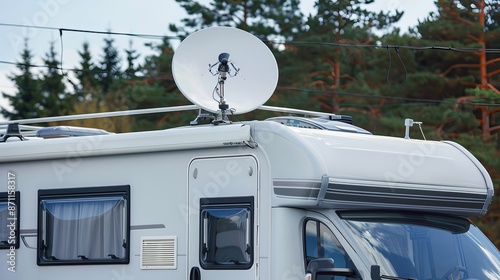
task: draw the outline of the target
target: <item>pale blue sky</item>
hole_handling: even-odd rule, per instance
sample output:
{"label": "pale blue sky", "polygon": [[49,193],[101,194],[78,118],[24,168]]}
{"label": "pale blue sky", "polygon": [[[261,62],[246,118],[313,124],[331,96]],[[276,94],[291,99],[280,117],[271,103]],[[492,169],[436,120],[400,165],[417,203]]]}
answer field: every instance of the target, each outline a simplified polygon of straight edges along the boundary
{"label": "pale blue sky", "polygon": [[[174,0],[143,0],[139,1],[127,0],[110,0],[106,1],[88,0],[84,1],[72,0],[19,0],[15,1],[3,1],[0,5],[0,22],[4,23],[104,31],[110,29],[115,32],[168,35],[168,24],[177,22],[186,15],[183,10]],[[43,30],[0,26],[0,60],[14,62],[19,60],[25,38],[29,37],[29,46],[35,57],[34,64],[42,64],[41,60],[49,48],[51,40],[55,42],[56,53],[60,54],[59,31]],[[404,10],[405,14],[397,25],[405,32],[409,26],[415,26],[419,19],[426,17],[435,7],[433,0],[377,0],[375,4],[369,5],[372,10],[387,10],[392,11],[396,9]],[[94,58],[98,58],[102,51],[104,35],[64,32],[63,37],[64,50],[63,57],[63,68],[73,68],[78,64],[79,56],[77,51],[81,50],[83,41],[89,41]],[[16,69],[14,65],[0,64],[0,92],[15,92],[12,82],[6,77]],[[148,49],[143,47],[144,43],[154,41],[150,39],[133,38],[133,47],[141,52],[142,58],[150,53]],[[125,58],[124,50],[128,47],[131,37],[115,36],[116,45],[121,52],[121,57]],[[314,0],[302,0],[302,10],[307,14],[314,11],[313,6]],[[5,100],[0,97],[0,106],[6,106]],[[209,0],[202,0],[201,2],[209,2]]]}

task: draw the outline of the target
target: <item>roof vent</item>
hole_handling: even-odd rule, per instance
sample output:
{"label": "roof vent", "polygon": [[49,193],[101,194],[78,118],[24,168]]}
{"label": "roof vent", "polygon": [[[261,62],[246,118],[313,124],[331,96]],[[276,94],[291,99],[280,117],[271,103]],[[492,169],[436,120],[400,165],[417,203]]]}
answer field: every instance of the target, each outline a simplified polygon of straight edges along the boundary
{"label": "roof vent", "polygon": [[69,137],[86,136],[105,135],[110,133],[104,130],[92,128],[88,128],[68,126],[57,126],[53,127],[48,127],[38,130],[36,135],[37,137],[50,138]]}
{"label": "roof vent", "polygon": [[177,253],[177,244],[176,246],[177,236],[155,236],[153,237],[141,237],[141,250],[140,263],[141,269],[177,269],[177,263],[176,259]]}
{"label": "roof vent", "polygon": [[365,134],[373,134],[366,130],[351,124],[352,120],[349,116],[341,116],[345,119],[334,119],[327,117],[307,118],[303,117],[287,116],[283,116],[281,117],[275,117],[266,119],[269,121],[275,121],[287,126],[314,129],[327,130],[345,132]]}

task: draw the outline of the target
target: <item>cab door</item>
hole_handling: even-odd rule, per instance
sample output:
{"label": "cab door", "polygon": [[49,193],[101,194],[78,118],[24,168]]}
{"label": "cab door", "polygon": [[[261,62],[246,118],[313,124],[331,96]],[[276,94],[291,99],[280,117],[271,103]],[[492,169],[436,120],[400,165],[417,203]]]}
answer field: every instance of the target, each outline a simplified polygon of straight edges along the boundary
{"label": "cab door", "polygon": [[258,253],[256,249],[257,222],[258,168],[257,162],[253,156],[239,156],[233,157],[199,158],[192,161],[189,167],[188,192],[189,203],[188,218],[188,274],[190,280],[225,279],[235,279],[244,280],[257,279],[256,263],[258,259]]}

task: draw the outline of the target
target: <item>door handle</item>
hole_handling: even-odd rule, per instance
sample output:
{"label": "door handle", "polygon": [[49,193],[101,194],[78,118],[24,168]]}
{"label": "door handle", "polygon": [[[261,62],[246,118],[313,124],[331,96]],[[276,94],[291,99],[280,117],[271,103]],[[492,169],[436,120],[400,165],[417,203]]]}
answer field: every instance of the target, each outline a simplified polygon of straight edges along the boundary
{"label": "door handle", "polygon": [[200,271],[198,267],[192,267],[191,271],[190,272],[189,280],[201,280],[201,275]]}

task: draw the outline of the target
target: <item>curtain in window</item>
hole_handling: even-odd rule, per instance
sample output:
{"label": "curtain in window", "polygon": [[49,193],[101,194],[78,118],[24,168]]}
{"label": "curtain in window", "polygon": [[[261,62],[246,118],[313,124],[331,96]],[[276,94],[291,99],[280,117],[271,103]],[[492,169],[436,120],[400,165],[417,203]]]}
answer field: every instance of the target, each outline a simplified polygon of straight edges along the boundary
{"label": "curtain in window", "polygon": [[42,209],[45,211],[43,217],[44,229],[43,240],[45,241],[46,249],[43,257],[47,260],[80,260],[85,259],[96,260],[120,258],[121,259],[125,257],[125,249],[123,245],[125,238],[125,212],[125,199],[122,197],[109,197],[105,198],[75,199],[60,199],[46,200],[42,202]]}

